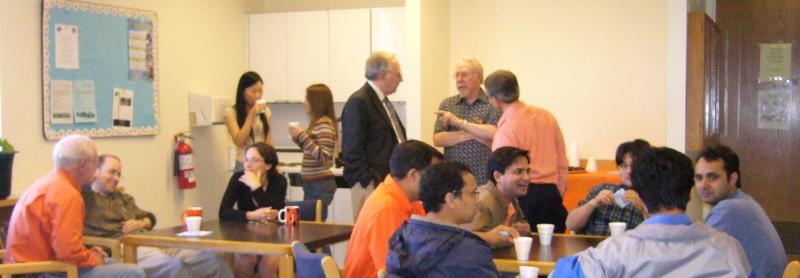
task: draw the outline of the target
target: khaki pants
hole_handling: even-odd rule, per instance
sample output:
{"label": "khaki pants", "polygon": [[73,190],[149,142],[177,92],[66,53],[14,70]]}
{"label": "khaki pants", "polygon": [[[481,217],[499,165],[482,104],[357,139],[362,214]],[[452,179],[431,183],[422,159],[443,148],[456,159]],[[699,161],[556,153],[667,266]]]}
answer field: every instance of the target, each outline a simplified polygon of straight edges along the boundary
{"label": "khaki pants", "polygon": [[366,187],[362,187],[360,183],[356,183],[351,189],[351,200],[353,211],[353,216],[354,224],[358,219],[358,215],[366,200],[369,196],[375,189],[375,184],[371,183]]}

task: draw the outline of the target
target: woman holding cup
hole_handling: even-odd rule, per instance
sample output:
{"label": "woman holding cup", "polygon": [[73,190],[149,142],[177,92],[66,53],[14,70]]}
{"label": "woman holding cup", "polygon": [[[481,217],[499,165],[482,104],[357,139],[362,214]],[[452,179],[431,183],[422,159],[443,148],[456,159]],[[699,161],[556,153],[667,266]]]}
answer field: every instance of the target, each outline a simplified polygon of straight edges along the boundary
{"label": "woman holding cup", "polygon": [[[277,153],[273,147],[263,142],[258,142],[249,146],[245,150],[244,169],[232,175],[220,205],[219,216],[220,220],[237,221],[251,221],[258,222],[275,221],[279,210],[283,208],[287,189],[287,182],[284,176],[278,173],[275,167],[279,163]],[[261,277],[275,277],[277,273],[279,257],[275,256],[267,256],[261,261],[258,256],[236,254],[234,260],[234,272],[237,277],[251,277],[256,263],[258,263],[258,271]]]}
{"label": "woman holding cup", "polygon": [[315,84],[307,87],[304,105],[310,123],[306,131],[296,123],[289,123],[289,133],[291,138],[303,151],[303,158],[301,172],[301,177],[303,182],[304,200],[321,200],[323,204],[322,221],[327,219],[327,208],[331,202],[337,187],[335,183],[334,176],[330,169],[334,162],[334,151],[338,136],[338,132],[332,94],[330,89],[324,84]]}
{"label": "woman holding cup", "polygon": [[257,73],[251,71],[245,73],[240,77],[237,88],[235,105],[226,108],[224,119],[228,132],[237,148],[237,158],[236,165],[234,169],[235,172],[242,170],[244,155],[244,147],[252,144],[256,142],[265,142],[272,145],[272,140],[270,132],[270,124],[271,112],[265,101],[261,99],[263,94],[263,82],[261,78]]}

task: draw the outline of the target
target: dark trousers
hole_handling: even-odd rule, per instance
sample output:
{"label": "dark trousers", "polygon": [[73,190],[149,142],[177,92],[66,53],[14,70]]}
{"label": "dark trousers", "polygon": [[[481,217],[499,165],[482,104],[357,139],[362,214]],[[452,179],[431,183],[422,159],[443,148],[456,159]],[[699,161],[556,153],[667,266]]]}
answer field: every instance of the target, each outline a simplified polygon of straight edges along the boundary
{"label": "dark trousers", "polygon": [[526,219],[530,225],[532,231],[536,232],[536,225],[544,223],[553,224],[555,233],[564,233],[566,229],[565,223],[567,215],[567,211],[563,204],[562,198],[555,184],[549,184],[529,183],[527,195],[518,198],[520,206],[525,214]]}

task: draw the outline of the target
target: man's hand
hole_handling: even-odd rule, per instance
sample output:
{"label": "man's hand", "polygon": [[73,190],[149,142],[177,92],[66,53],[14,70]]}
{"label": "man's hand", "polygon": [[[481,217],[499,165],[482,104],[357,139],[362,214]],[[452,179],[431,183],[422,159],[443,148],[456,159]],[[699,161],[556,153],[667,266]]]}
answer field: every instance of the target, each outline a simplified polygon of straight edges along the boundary
{"label": "man's hand", "polygon": [[629,189],[630,190],[626,190],[623,196],[623,199],[631,204],[638,210],[644,214],[646,215],[647,214],[647,210],[646,206],[641,199],[636,191]]}
{"label": "man's hand", "polygon": [[512,227],[517,231],[518,231],[520,235],[529,236],[531,232],[531,228],[528,222],[526,221],[519,221],[521,222],[512,223]]}
{"label": "man's hand", "polygon": [[90,249],[91,253],[97,263],[98,267],[100,265],[104,265],[105,263],[105,258],[109,256],[108,255],[102,248],[98,246],[95,246]]}
{"label": "man's hand", "polygon": [[614,203],[614,193],[607,189],[603,189],[605,190],[600,191],[597,196],[596,196],[589,202],[592,203],[594,207],[597,207],[601,205],[609,205],[613,203]]}
{"label": "man's hand", "polygon": [[484,233],[479,234],[483,239],[487,241],[492,248],[498,248],[513,245],[513,239],[519,237],[520,233],[515,229],[511,227],[503,225],[499,225],[493,229]]}
{"label": "man's hand", "polygon": [[125,234],[135,231],[140,230],[142,230],[146,228],[146,223],[144,222],[145,221],[132,219],[133,220],[124,221],[122,224],[122,233]]}
{"label": "man's hand", "polygon": [[459,118],[453,114],[449,112],[440,110],[441,111],[433,112],[441,117],[439,119],[444,125],[448,126],[461,127],[462,119]]}

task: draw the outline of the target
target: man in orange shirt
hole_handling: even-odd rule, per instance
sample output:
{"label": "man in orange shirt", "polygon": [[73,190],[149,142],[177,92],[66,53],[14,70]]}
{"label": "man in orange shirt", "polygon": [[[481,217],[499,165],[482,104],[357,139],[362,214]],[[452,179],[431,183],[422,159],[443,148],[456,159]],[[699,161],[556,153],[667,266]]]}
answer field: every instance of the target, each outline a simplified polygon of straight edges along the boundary
{"label": "man in orange shirt", "polygon": [[[395,147],[390,160],[390,173],[367,199],[356,221],[349,243],[349,247],[345,265],[345,277],[352,278],[371,278],[376,277],[378,269],[385,268],[385,263],[389,247],[389,240],[394,232],[413,215],[425,216],[425,212],[419,200],[420,182],[422,176],[428,167],[443,160],[443,154],[431,146],[417,140],[410,140]],[[479,235],[491,245],[509,245],[512,241],[511,236],[503,236],[502,230],[512,235],[518,234],[512,228],[502,225],[490,231]]]}
{"label": "man in orange shirt", "polygon": [[566,187],[568,168],[563,136],[558,123],[554,116],[546,110],[538,107],[527,105],[519,99],[520,93],[516,76],[512,72],[505,70],[497,70],[486,78],[485,85],[491,104],[502,112],[492,143],[492,151],[496,150],[501,147],[510,146],[529,151],[530,163],[530,182],[527,195],[518,199],[531,228],[541,223],[555,224],[555,232],[564,232],[567,212],[562,202]]}
{"label": "man in orange shirt", "polygon": [[345,267],[345,277],[354,278],[376,277],[377,270],[385,267],[385,259],[388,253],[388,243],[391,236],[398,227],[413,215],[426,215],[419,200],[419,184],[422,174],[430,165],[443,160],[443,155],[436,149],[422,142],[414,140],[410,140],[395,147],[390,160],[390,173],[366,200],[356,221],[349,243],[349,247]]}
{"label": "man in orange shirt", "polygon": [[144,271],[139,266],[114,263],[99,246],[88,250],[82,243],[84,212],[84,203],[80,191],[81,185],[93,183],[97,162],[97,149],[88,137],[76,135],[69,135],[58,142],[53,149],[53,161],[56,168],[38,180],[21,195],[12,213],[9,226],[7,252],[4,263],[20,263],[53,260],[75,264],[80,268],[79,277],[145,277]]}

